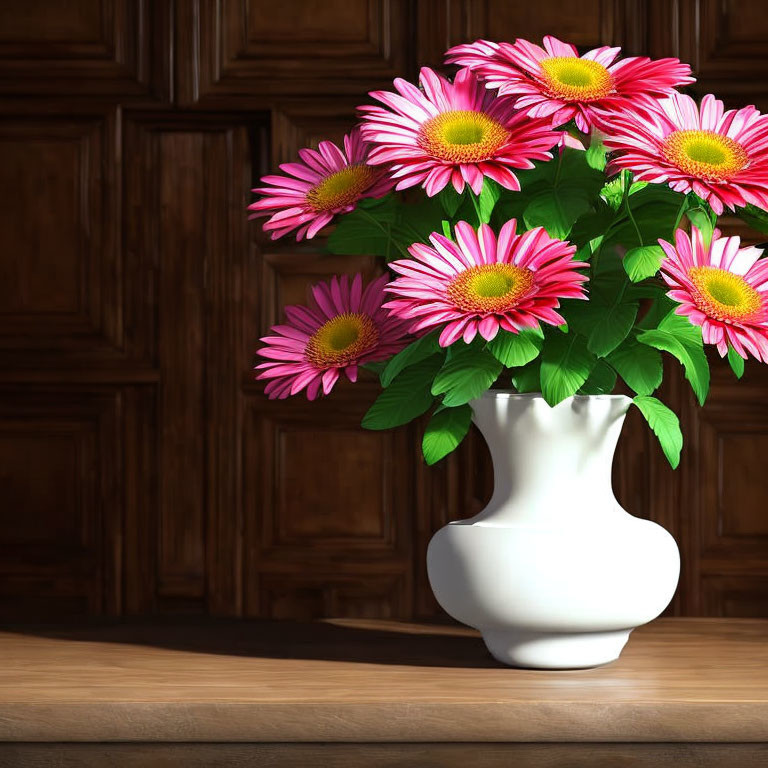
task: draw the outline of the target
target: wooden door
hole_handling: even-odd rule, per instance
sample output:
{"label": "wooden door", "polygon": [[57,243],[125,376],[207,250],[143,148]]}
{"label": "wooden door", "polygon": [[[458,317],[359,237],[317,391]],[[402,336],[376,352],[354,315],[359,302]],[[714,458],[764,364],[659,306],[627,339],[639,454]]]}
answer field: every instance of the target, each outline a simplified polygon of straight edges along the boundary
{"label": "wooden door", "polygon": [[[257,339],[279,317],[282,304],[303,300],[307,285],[337,271],[374,273],[381,267],[367,255],[345,258],[323,255],[321,244],[270,243],[244,213],[257,177],[321,138],[338,139],[354,122],[354,110],[373,88],[387,88],[395,76],[415,77],[419,64],[440,65],[444,48],[462,41],[557,35],[585,48],[607,42],[654,56],[677,55],[692,63],[700,78],[696,92],[715,91],[735,106],[750,101],[768,110],[768,23],[761,0],[599,0],[519,2],[515,0],[156,0],[3,0],[0,11],[0,616],[35,619],[90,614],[192,613],[240,616],[411,616],[437,613],[422,565],[429,535],[448,520],[475,513],[489,494],[491,476],[486,449],[476,433],[456,455],[432,470],[420,463],[416,428],[381,434],[362,431],[357,424],[376,388],[370,381],[339,388],[324,402],[268,402],[248,373]],[[716,362],[710,404],[698,411],[672,365],[665,397],[682,414],[688,442],[682,467],[674,474],[637,418],[630,417],[615,466],[617,489],[628,510],[660,521],[676,534],[684,554],[684,575],[673,612],[718,615],[768,615],[768,489],[762,463],[768,444],[768,373],[752,364],[740,385]]]}

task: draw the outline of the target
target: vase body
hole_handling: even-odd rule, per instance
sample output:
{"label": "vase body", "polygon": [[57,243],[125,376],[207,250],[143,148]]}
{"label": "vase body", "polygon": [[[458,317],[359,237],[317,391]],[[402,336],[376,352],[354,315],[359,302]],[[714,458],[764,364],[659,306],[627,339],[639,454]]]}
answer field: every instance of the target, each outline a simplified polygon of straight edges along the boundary
{"label": "vase body", "polygon": [[654,522],[634,517],[620,507],[612,492],[611,473],[614,452],[630,400],[622,395],[574,396],[551,408],[541,396],[491,391],[471,403],[474,420],[490,448],[494,471],[494,493],[487,507],[473,518],[448,524],[436,533],[429,544],[427,560],[430,583],[438,602],[449,615],[479,630],[495,659],[513,666],[556,669],[590,667],[617,659],[632,629],[657,617],[667,606],[677,586],[680,565],[678,547],[670,534]]}

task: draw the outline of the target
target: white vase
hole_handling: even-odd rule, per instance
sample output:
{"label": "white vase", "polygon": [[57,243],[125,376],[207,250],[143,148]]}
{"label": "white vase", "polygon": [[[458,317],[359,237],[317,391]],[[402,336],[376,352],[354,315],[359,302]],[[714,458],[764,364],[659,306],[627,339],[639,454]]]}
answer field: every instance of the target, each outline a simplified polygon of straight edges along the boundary
{"label": "white vase", "polygon": [[435,596],[445,611],[456,619],[479,630],[491,654],[502,663],[522,667],[554,669],[591,667],[612,661],[619,657],[632,629],[659,616],[674,595],[679,575],[679,552],[673,537],[656,523],[634,517],[619,506],[611,487],[611,471],[614,452],[630,400],[622,395],[574,396],[551,408],[540,395],[490,391],[472,403],[473,418],[488,444],[493,461],[495,488],[488,506],[474,518],[450,523],[433,535],[427,556],[429,578]]}

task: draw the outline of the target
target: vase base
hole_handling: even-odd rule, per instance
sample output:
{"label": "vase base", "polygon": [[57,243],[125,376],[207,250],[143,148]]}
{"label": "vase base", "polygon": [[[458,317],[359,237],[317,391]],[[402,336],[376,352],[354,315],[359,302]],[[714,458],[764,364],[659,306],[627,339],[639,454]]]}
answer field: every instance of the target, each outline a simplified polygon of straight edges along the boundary
{"label": "vase base", "polygon": [[494,629],[483,631],[483,638],[488,649],[495,659],[504,664],[516,667],[539,669],[573,669],[594,667],[612,662],[618,658],[629,637],[631,629],[603,632],[565,633],[545,632],[534,632],[519,630]]}

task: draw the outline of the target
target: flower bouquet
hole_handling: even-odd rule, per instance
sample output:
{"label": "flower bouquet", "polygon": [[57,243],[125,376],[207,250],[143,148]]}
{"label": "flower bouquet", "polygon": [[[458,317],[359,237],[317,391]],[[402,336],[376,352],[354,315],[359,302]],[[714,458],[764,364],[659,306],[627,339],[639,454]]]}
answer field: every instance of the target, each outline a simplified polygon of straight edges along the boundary
{"label": "flower bouquet", "polygon": [[698,103],[675,89],[694,82],[689,66],[675,59],[619,58],[619,48],[601,47],[580,56],[575,47],[548,36],[541,47],[521,39],[512,44],[481,41],[449,49],[446,62],[460,66],[452,81],[424,67],[417,85],[396,78],[393,92],[371,92],[378,106],[360,106],[361,123],[338,146],[325,140],[262,181],[253,215],[270,217],[263,226],[275,239],[290,234],[309,239],[334,223],[325,246],[330,253],[379,255],[390,271],[364,287],[360,275],[336,277],[312,288],[312,305],[285,307],[286,322],[272,328],[258,353],[265,361],[255,366],[271,399],[305,392],[309,400],[330,393],[341,373],[354,383],[361,367],[377,374],[383,390],[362,421],[369,430],[397,427],[431,410],[423,441],[425,461],[435,463],[460,444],[471,422],[470,402],[497,386],[519,393],[539,392],[551,407],[572,396],[612,393],[622,379],[674,467],[678,464],[683,439],[676,415],[652,395],[662,381],[662,352],[679,360],[700,404],[708,396],[709,368],[703,345],[714,345],[739,377],[749,356],[768,363],[768,262],[756,247],[741,247],[739,237],[723,237],[715,224],[726,208],[756,228],[768,233],[768,118],[751,106],[729,111],[711,94]]}
{"label": "flower bouquet", "polygon": [[424,67],[417,86],[397,78],[394,92],[371,92],[378,105],[360,107],[361,121],[339,148],[328,141],[300,152],[300,161],[280,166],[285,175],[265,177],[252,207],[274,239],[295,231],[297,239],[312,237],[334,222],[326,247],[333,254],[376,254],[388,272],[364,287],[360,274],[313,287],[311,306],[285,307],[286,321],[264,338],[257,370],[271,398],[328,395],[342,373],[354,383],[360,367],[374,371],[383,389],[362,420],[367,429],[395,428],[429,412],[421,448],[430,465],[457,448],[474,419],[490,448],[495,472],[494,495],[480,515],[439,529],[427,549],[428,574],[437,600],[451,616],[480,630],[491,653],[505,664],[543,668],[587,667],[617,659],[633,628],[658,616],[674,594],[681,564],[675,541],[661,526],[623,511],[610,490],[611,461],[626,411],[633,404],[643,413],[672,467],[678,466],[683,441],[677,416],[653,395],[663,380],[663,352],[678,360],[700,404],[707,398],[710,374],[704,345],[714,345],[740,378],[747,356],[768,363],[768,258],[717,230],[717,217],[728,209],[762,232],[768,231],[768,118],[751,106],[729,111],[711,94],[698,103],[675,89],[693,82],[689,66],[675,59],[619,58],[619,48],[600,47],[580,56],[575,47],[548,36],[541,47],[520,39],[512,44],[480,41],[448,50],[447,62],[461,67],[451,81]]}

